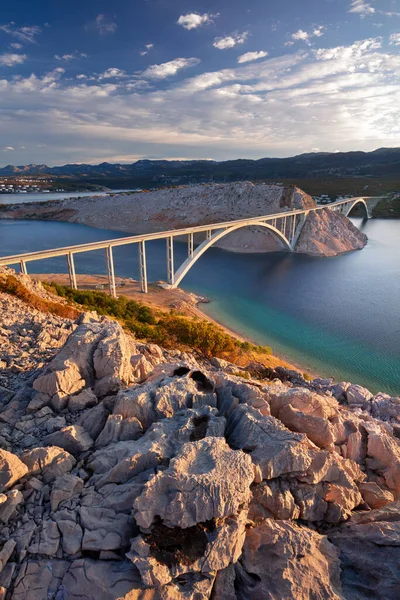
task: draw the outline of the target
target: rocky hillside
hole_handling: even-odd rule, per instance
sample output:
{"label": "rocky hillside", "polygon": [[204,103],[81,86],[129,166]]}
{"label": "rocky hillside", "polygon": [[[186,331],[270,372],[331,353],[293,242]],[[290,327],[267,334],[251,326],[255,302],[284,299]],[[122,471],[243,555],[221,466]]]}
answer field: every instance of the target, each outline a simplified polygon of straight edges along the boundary
{"label": "rocky hillside", "polygon": [[[308,383],[298,373],[277,369],[270,379],[249,380],[238,375],[239,368],[219,360],[205,361],[190,355],[139,343],[127,335],[117,322],[89,312],[74,321],[38,312],[4,293],[0,295],[1,377],[0,386],[0,598],[10,600],[167,600],[330,599],[335,600],[398,599],[400,586],[400,398],[371,394],[359,385],[316,379]],[[34,293],[44,294],[37,285]]]}
{"label": "rocky hillside", "polygon": [[[248,182],[239,182],[228,184],[200,185],[189,187],[169,188],[156,191],[122,195],[63,200],[50,202],[20,204],[0,207],[0,218],[11,218],[61,220],[90,225],[95,227],[119,230],[134,234],[154,232],[270,214],[296,209],[313,208],[315,204],[311,197],[298,188],[292,186],[258,185]],[[366,236],[353,227],[349,220],[327,209],[310,215],[307,226],[298,241],[297,252],[320,255],[332,255],[364,247],[367,242]],[[285,249],[284,245],[275,235],[264,228],[253,227],[238,230],[215,244],[227,250],[243,252],[265,252]]]}

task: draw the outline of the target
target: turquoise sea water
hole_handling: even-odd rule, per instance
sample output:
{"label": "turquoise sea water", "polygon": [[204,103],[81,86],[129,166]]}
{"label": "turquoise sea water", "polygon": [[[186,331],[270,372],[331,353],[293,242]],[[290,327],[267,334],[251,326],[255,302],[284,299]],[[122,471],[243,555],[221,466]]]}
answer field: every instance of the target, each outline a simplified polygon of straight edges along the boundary
{"label": "turquoise sea water", "polygon": [[[205,253],[183,281],[184,288],[207,296],[212,302],[202,306],[203,310],[222,323],[260,343],[270,345],[276,354],[284,356],[298,365],[324,376],[333,376],[338,380],[346,379],[370,388],[400,395],[400,221],[374,220],[366,222],[353,220],[369,236],[369,245],[364,249],[333,258],[311,257],[286,253],[260,254],[233,254],[214,248]],[[122,233],[69,223],[0,220],[0,256],[29,251],[126,236]],[[137,248],[133,245],[114,249],[116,275],[138,279]],[[149,280],[165,279],[165,242],[155,241],[147,244]],[[75,256],[77,273],[105,273],[104,252],[97,251]],[[66,272],[65,258],[59,258],[27,264],[29,272]],[[175,243],[176,266],[185,257],[186,244]]]}

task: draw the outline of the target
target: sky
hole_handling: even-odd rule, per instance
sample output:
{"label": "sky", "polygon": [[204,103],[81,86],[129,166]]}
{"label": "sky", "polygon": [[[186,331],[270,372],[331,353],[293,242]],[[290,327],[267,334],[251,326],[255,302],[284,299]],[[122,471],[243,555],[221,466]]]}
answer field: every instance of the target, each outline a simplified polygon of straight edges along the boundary
{"label": "sky", "polygon": [[205,0],[25,0],[2,0],[0,10],[0,165],[120,162],[130,163],[142,158],[219,159],[282,157],[308,152],[364,150],[400,146],[400,0]]}

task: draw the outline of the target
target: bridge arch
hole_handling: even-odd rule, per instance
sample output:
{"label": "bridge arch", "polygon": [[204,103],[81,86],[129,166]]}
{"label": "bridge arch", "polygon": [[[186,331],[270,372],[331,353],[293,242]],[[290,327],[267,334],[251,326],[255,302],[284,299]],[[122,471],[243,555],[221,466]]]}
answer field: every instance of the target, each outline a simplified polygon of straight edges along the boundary
{"label": "bridge arch", "polygon": [[234,226],[218,230],[208,239],[204,241],[197,247],[192,256],[190,256],[184,261],[175,274],[173,283],[167,287],[174,288],[178,287],[180,283],[188,272],[202,255],[219,240],[234,231],[245,227],[254,226],[260,226],[270,230],[283,242],[288,251],[292,250],[291,244],[284,234],[269,223],[260,221],[258,222],[236,224]]}
{"label": "bridge arch", "polygon": [[369,219],[370,215],[369,210],[367,204],[363,198],[357,198],[350,206],[348,209],[346,204],[346,209],[344,213],[346,217],[348,217],[352,210],[357,206],[361,204],[364,207],[365,213],[366,218]]}

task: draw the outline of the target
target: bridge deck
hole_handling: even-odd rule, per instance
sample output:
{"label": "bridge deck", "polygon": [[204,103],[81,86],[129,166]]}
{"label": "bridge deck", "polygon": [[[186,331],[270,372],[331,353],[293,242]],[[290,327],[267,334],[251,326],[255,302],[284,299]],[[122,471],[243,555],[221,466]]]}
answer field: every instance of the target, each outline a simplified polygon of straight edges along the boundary
{"label": "bridge deck", "polygon": [[266,222],[299,215],[307,214],[312,211],[316,211],[334,208],[360,199],[367,200],[372,200],[372,198],[356,197],[326,205],[314,207],[309,209],[302,209],[287,211],[255,217],[189,227],[185,228],[139,235],[118,238],[97,242],[69,246],[40,251],[24,253],[4,257],[0,257],[0,266],[12,265],[22,262],[26,262],[84,252],[109,248],[160,239],[165,239],[184,235],[230,228],[236,225],[249,226],[262,222]]}

